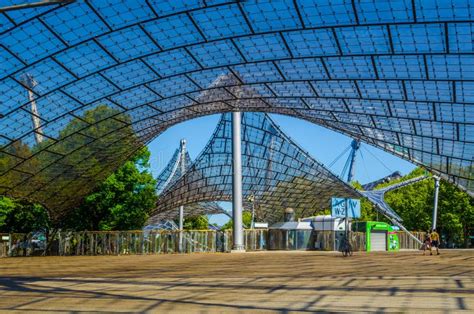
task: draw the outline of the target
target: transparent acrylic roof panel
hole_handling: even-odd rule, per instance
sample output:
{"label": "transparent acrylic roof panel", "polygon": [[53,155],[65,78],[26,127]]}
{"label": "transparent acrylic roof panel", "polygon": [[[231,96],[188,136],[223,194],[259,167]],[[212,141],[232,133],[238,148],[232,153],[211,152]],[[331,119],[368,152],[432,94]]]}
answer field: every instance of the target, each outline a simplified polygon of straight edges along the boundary
{"label": "transparent acrylic roof panel", "polygon": [[[473,149],[474,61],[474,7],[471,0],[351,0],[172,1],[160,0],[148,1],[92,0],[0,12],[0,151],[0,193],[27,198],[44,204],[55,216],[79,202],[101,179],[109,174],[128,156],[172,125],[198,116],[235,110],[272,112],[300,117],[358,139],[425,167],[469,192],[474,193]],[[58,162],[36,156],[48,156],[50,151],[63,154]],[[78,185],[83,194],[68,191]],[[19,2],[7,0],[0,5],[11,5]]]}

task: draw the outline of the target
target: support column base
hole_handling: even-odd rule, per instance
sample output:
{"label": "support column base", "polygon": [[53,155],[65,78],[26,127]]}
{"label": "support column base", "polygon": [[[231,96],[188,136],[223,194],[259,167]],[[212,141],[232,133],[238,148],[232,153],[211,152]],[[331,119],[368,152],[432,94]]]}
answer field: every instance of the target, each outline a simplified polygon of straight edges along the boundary
{"label": "support column base", "polygon": [[246,250],[242,248],[240,249],[234,249],[230,250],[230,253],[246,253]]}

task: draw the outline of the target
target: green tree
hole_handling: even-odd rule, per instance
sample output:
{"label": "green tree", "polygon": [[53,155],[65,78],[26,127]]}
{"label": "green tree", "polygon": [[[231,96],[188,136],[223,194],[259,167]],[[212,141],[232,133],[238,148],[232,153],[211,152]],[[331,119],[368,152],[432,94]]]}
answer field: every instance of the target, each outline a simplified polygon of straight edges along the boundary
{"label": "green tree", "polygon": [[390,191],[385,194],[385,200],[388,205],[397,212],[403,220],[403,224],[408,230],[417,231],[426,231],[430,229],[432,217],[431,216],[433,205],[434,185],[432,179],[422,181],[394,190]]}
{"label": "green tree", "polygon": [[183,224],[183,229],[186,230],[207,230],[209,225],[209,221],[207,216],[205,215],[200,215],[202,216],[191,217],[185,218]]}
{"label": "green tree", "polygon": [[62,129],[58,130],[59,124],[49,129],[48,135],[43,142],[30,146],[18,140],[0,149],[0,195],[7,195],[18,199],[27,196],[48,208],[52,219],[56,222],[61,222],[64,213],[75,206],[89,193],[96,184],[101,182],[120,165],[124,163],[137,148],[143,145],[136,136],[131,124],[131,118],[127,115],[118,110],[105,105],[99,105],[86,111],[79,117],[71,119]]}
{"label": "green tree", "polygon": [[447,241],[460,244],[468,245],[470,232],[474,227],[474,199],[454,185],[444,181],[442,181],[440,186],[439,197],[439,201],[438,220],[440,229],[446,236]]}
{"label": "green tree", "polygon": [[[23,188],[28,185],[22,183],[31,178],[31,176],[27,173],[34,173],[35,165],[30,162],[24,162],[24,160],[30,161],[32,153],[30,147],[20,140],[18,140],[5,147],[0,147],[0,194],[3,195],[7,193],[11,196],[20,197],[25,195]],[[19,171],[11,171],[11,169],[16,167]]]}
{"label": "green tree", "polygon": [[[121,164],[125,163],[130,157],[131,153],[141,146],[131,126],[131,118],[118,110],[105,105],[99,105],[84,112],[81,117],[72,119],[59,133],[56,141],[48,139],[34,147],[34,151],[41,152],[35,157],[36,163],[45,168],[40,174],[35,177],[36,186],[41,186],[41,190],[35,194],[36,199],[47,205],[53,214],[55,220],[61,220],[64,213],[80,203],[83,198],[90,193],[95,186],[104,180]],[[43,150],[47,147],[47,153]]]}
{"label": "green tree", "polygon": [[0,232],[11,233],[26,233],[43,230],[47,230],[50,226],[50,222],[48,214],[45,208],[40,205],[31,203],[24,200],[16,200],[2,196],[0,198]]}
{"label": "green tree", "polygon": [[[474,206],[473,199],[466,193],[449,182],[441,181],[439,194],[437,227],[446,242],[467,246],[469,241],[469,233],[474,224]],[[385,200],[403,219],[403,223],[407,229],[417,231],[426,231],[431,228],[432,220],[432,214],[434,203],[434,183],[433,179],[428,179],[386,193]],[[409,176],[414,177],[413,174],[421,170],[415,169]]]}
{"label": "green tree", "polygon": [[15,208],[15,204],[13,200],[10,198],[2,196],[1,198],[0,196],[0,230],[3,232],[7,232],[5,231],[7,220],[7,218]]}
{"label": "green tree", "polygon": [[145,146],[135,154],[132,158],[119,168],[103,182],[97,186],[92,193],[85,197],[84,203],[71,213],[67,218],[66,228],[80,230],[126,230],[141,229],[145,223],[149,216],[150,212],[155,206],[157,199],[155,192],[156,181],[149,172],[149,164],[150,152]]}
{"label": "green tree", "polygon": [[[243,211],[242,216],[243,227],[246,228],[250,228],[251,226],[252,217],[252,213],[249,211]],[[232,219],[228,219],[230,220],[225,224],[222,226],[221,230],[233,229],[233,221]]]}

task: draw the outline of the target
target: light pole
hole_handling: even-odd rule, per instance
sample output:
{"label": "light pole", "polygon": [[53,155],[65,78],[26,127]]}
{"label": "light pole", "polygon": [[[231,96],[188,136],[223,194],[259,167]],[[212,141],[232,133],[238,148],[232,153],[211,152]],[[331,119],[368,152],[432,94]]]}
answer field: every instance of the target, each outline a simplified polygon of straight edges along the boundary
{"label": "light pole", "polygon": [[440,183],[440,179],[438,176],[434,176],[435,182],[434,202],[432,221],[432,230],[435,230],[437,225],[437,219],[438,201],[439,191]]}

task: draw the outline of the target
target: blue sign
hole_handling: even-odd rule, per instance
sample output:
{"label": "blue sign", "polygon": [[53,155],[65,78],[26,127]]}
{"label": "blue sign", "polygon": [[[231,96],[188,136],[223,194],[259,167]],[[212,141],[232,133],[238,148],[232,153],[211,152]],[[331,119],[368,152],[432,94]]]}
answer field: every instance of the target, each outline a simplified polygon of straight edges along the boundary
{"label": "blue sign", "polygon": [[331,216],[334,217],[344,218],[346,215],[346,204],[347,204],[349,208],[348,215],[349,218],[359,218],[360,216],[360,200],[358,199],[353,199],[337,198],[333,197],[332,199],[331,206],[332,211],[331,212]]}

